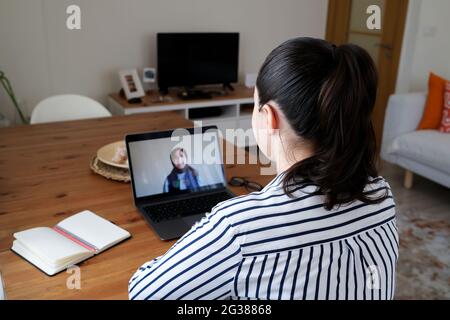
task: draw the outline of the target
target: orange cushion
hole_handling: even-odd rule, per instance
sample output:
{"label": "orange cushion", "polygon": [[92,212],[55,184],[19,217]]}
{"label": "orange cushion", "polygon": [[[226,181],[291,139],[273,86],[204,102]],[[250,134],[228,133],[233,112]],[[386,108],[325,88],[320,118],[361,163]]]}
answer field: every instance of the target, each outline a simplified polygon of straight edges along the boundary
{"label": "orange cushion", "polygon": [[426,104],[422,118],[417,129],[419,130],[428,129],[439,129],[441,122],[443,111],[444,91],[446,80],[438,76],[433,73],[430,73],[428,84],[428,96]]}
{"label": "orange cushion", "polygon": [[446,133],[450,133],[450,81],[447,81],[446,83],[444,97],[444,102],[442,119],[440,129],[440,131]]}

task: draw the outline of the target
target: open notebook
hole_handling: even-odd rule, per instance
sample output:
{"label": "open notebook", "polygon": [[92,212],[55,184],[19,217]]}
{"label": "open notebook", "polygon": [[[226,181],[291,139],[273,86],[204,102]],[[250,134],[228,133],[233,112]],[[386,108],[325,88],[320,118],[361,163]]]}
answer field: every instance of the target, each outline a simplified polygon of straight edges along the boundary
{"label": "open notebook", "polygon": [[65,219],[52,228],[44,227],[40,227],[18,232],[14,234],[15,239],[11,249],[18,254],[49,275],[53,275],[65,269],[70,266],[81,262],[99,253],[130,237],[130,233],[99,216],[90,211],[84,211]]}

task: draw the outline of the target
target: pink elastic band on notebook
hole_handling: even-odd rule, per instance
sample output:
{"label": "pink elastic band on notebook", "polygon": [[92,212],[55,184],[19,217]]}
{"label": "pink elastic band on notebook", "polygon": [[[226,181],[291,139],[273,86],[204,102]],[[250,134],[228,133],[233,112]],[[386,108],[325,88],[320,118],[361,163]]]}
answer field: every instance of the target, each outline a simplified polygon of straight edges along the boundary
{"label": "pink elastic band on notebook", "polygon": [[63,236],[76,243],[80,245],[88,250],[92,252],[96,252],[97,251],[95,247],[89,245],[74,237],[65,231],[60,228],[56,226],[52,228],[54,229],[54,230]]}

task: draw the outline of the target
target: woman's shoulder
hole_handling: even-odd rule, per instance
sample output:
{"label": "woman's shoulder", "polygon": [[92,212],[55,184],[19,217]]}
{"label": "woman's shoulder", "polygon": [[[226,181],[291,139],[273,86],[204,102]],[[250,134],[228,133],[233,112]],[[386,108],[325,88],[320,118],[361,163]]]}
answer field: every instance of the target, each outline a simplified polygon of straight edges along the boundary
{"label": "woman's shoulder", "polygon": [[[255,192],[233,198],[220,203],[212,210],[211,214],[220,216],[229,220],[231,224],[238,225],[244,221],[248,221],[262,215],[269,215],[291,210],[293,207],[297,208],[305,207],[309,208],[314,207],[320,207],[324,200],[321,195],[316,194],[317,189],[317,185],[305,181],[294,186],[291,186],[291,196],[287,195],[281,183],[276,183],[266,186],[261,192]],[[391,188],[388,182],[385,178],[381,176],[370,177],[364,191],[376,197],[380,195],[385,195],[392,200],[393,199]]]}
{"label": "woman's shoulder", "polygon": [[211,215],[225,219],[234,227],[241,226],[248,222],[260,220],[264,217],[269,217],[273,214],[291,209],[294,202],[296,206],[302,201],[305,206],[318,201],[313,194],[314,190],[311,186],[304,185],[298,186],[294,197],[289,197],[285,192],[281,184],[267,185],[263,190],[236,197],[222,202],[215,206],[211,212]]}
{"label": "woman's shoulder", "polygon": [[388,181],[382,176],[378,176],[374,177],[369,177],[368,182],[364,188],[364,192],[375,193],[381,193],[385,192],[389,195],[392,196],[392,192],[391,187]]}

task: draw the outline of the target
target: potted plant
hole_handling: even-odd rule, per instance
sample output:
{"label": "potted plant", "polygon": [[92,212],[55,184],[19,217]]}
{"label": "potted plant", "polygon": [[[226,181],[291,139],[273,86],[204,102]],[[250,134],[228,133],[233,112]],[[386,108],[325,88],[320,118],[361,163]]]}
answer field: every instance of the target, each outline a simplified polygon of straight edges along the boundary
{"label": "potted plant", "polygon": [[3,71],[0,70],[0,82],[5,90],[7,94],[10,98],[15,108],[18,113],[23,124],[27,124],[28,122],[21,109],[20,108],[18,103],[11,85],[10,82],[6,76]]}

